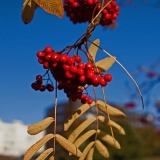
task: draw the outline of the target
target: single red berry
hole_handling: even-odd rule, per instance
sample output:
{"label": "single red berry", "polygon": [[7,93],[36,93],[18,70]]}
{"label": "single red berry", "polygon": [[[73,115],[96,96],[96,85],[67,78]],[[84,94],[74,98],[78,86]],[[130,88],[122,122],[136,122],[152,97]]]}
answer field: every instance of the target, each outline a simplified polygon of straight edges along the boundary
{"label": "single red berry", "polygon": [[103,9],[102,12],[104,15],[108,13],[109,12],[105,9]]}
{"label": "single red berry", "polygon": [[65,74],[66,78],[70,79],[74,76],[68,71],[66,71]]}
{"label": "single red berry", "polygon": [[107,13],[105,16],[106,19],[110,19],[111,18],[111,14]]}
{"label": "single red berry", "polygon": [[90,70],[94,69],[93,68],[93,66],[91,62],[87,62],[85,65],[85,69]]}
{"label": "single red berry", "polygon": [[78,8],[78,2],[74,2],[73,1],[72,6],[76,8],[77,6]]}
{"label": "single red berry", "polygon": [[117,18],[117,14],[115,13],[113,13],[112,16],[113,19],[116,19]]}
{"label": "single red berry", "polygon": [[92,79],[94,76],[94,72],[92,71],[88,71],[86,75],[87,78]]}
{"label": "single red berry", "polygon": [[106,86],[107,85],[107,81],[102,77],[100,77],[99,80],[99,84],[102,86]]}
{"label": "single red berry", "polygon": [[82,74],[79,78],[79,81],[82,83],[86,81],[86,77],[83,75]]}
{"label": "single red berry", "polygon": [[44,59],[42,58],[38,58],[38,62],[41,64],[45,63],[44,62]]}
{"label": "single red berry", "polygon": [[77,74],[80,75],[84,75],[84,69],[80,67],[79,69],[78,67]]}
{"label": "single red berry", "polygon": [[105,76],[104,74],[104,79],[108,82],[110,82],[112,79],[112,75],[110,74],[106,74]]}
{"label": "single red berry", "polygon": [[79,63],[78,64],[79,69],[80,68],[84,68],[85,66],[85,64],[81,62]]}
{"label": "single red berry", "polygon": [[45,61],[44,60],[43,67],[46,69],[50,68],[49,67],[49,62]]}
{"label": "single red berry", "polygon": [[119,6],[117,6],[114,8],[115,12],[119,12],[120,9]]}
{"label": "single red berry", "polygon": [[59,56],[59,61],[62,63],[66,63],[68,58],[69,57],[65,54],[63,54]]}
{"label": "single red berry", "polygon": [[46,54],[45,56],[45,60],[48,61],[52,60],[51,59],[52,54],[50,53],[51,54]]}
{"label": "single red berry", "polygon": [[82,57],[80,56],[76,56],[75,57],[74,56],[75,62],[80,63],[82,61]]}
{"label": "single red berry", "polygon": [[93,101],[90,97],[87,101],[88,104],[92,104]]}
{"label": "single red berry", "polygon": [[42,80],[42,76],[41,75],[37,75],[36,78],[36,80]]}
{"label": "single red berry", "polygon": [[35,90],[37,91],[38,89],[39,91],[40,85],[37,83],[35,82],[31,84],[31,87]]}
{"label": "single red berry", "polygon": [[41,85],[39,89],[39,90],[43,92],[44,90],[45,92],[46,87],[43,85]]}
{"label": "single red berry", "polygon": [[77,71],[77,66],[74,66],[74,65],[70,67],[70,72],[72,73],[76,73]]}
{"label": "single red berry", "polygon": [[71,67],[69,65],[65,64],[63,64],[62,68],[64,68],[62,69],[66,71],[70,70]]}
{"label": "single red berry", "polygon": [[94,4],[93,3],[93,1],[91,0],[87,0],[87,3],[90,5]]}
{"label": "single red berry", "polygon": [[45,55],[45,53],[41,51],[39,51],[38,53],[37,51],[37,55],[36,53],[37,57],[41,58],[39,57],[44,57]]}
{"label": "single red berry", "polygon": [[117,3],[116,5],[116,1],[113,1],[110,3],[112,7],[116,7]]}
{"label": "single red berry", "polygon": [[82,95],[81,98],[81,103],[84,104],[86,103],[86,96]]}
{"label": "single red berry", "polygon": [[92,81],[92,85],[94,86],[98,86],[99,84],[99,77],[97,76],[93,76]]}
{"label": "single red berry", "polygon": [[51,53],[53,51],[51,47],[50,46],[46,46],[44,50],[45,53]]}
{"label": "single red berry", "polygon": [[50,92],[51,92],[55,89],[54,88],[51,84],[47,84],[46,87],[46,89]]}
{"label": "single red berry", "polygon": [[58,62],[59,60],[59,55],[58,54],[54,52],[51,57],[51,60],[54,62]]}
{"label": "single red berry", "polygon": [[111,9],[112,5],[111,7],[111,4],[109,4],[105,7],[108,9]]}
{"label": "single red berry", "polygon": [[95,71],[94,69],[95,74],[99,74],[97,75],[101,74],[101,70],[99,68],[95,68]]}
{"label": "single red berry", "polygon": [[67,62],[68,65],[73,65],[75,62],[74,57],[68,57]]}
{"label": "single red berry", "polygon": [[56,62],[52,63],[51,62],[51,67],[55,68],[56,66],[57,68],[58,63]]}

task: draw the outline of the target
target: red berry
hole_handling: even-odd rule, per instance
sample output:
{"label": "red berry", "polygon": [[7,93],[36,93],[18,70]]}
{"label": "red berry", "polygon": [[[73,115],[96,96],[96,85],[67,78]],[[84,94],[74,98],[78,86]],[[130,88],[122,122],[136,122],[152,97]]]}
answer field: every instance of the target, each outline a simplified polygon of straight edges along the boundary
{"label": "red berry", "polygon": [[110,3],[112,7],[116,7],[117,3],[116,5],[116,1],[113,1]]}
{"label": "red berry", "polygon": [[115,19],[117,18],[117,14],[115,12],[113,15],[112,13],[112,18]]}
{"label": "red berry", "polygon": [[86,81],[86,77],[83,75],[82,74],[79,78],[79,81],[82,83]]}
{"label": "red berry", "polygon": [[76,73],[77,71],[77,67],[75,66],[71,66],[70,71],[72,73]]}
{"label": "red berry", "polygon": [[45,63],[44,62],[44,59],[42,58],[38,58],[38,62],[41,64]]}
{"label": "red berry", "polygon": [[105,76],[104,74],[104,79],[108,82],[110,82],[112,79],[112,75],[110,74],[106,74]]}
{"label": "red berry", "polygon": [[80,75],[84,75],[84,69],[80,67],[79,69],[78,67],[77,74]]}
{"label": "red berry", "polygon": [[39,89],[39,90],[43,92],[44,90],[45,92],[46,87],[43,85],[41,85]]}
{"label": "red berry", "polygon": [[37,91],[38,89],[39,91],[40,85],[37,83],[35,82],[31,84],[31,87],[35,90]]}
{"label": "red berry", "polygon": [[46,89],[50,92],[51,92],[55,89],[54,88],[51,84],[47,84],[46,87]]}
{"label": "red berry", "polygon": [[68,57],[67,62],[68,65],[73,65],[75,62],[74,57]]}
{"label": "red berry", "polygon": [[92,71],[88,71],[86,77],[90,79],[92,79],[94,76],[94,72]]}
{"label": "red berry", "polygon": [[50,53],[51,54],[46,54],[45,56],[45,60],[48,61],[50,61],[52,54]]}
{"label": "red berry", "polygon": [[36,78],[36,80],[42,80],[42,76],[41,75],[37,75]]}
{"label": "red berry", "polygon": [[45,53],[51,53],[53,51],[51,47],[50,46],[46,46],[44,50]]}
{"label": "red berry", "polygon": [[49,62],[46,61],[43,63],[43,67],[46,69],[50,68],[49,67]]}
{"label": "red berry", "polygon": [[87,102],[89,103],[87,104],[91,104],[93,101],[90,97]]}
{"label": "red berry", "polygon": [[93,66],[91,62],[87,62],[85,65],[85,68],[88,70],[92,70],[93,68]]}
{"label": "red berry", "polygon": [[86,103],[86,96],[82,95],[81,98],[81,103],[84,104]]}
{"label": "red berry", "polygon": [[63,54],[59,56],[59,61],[62,63],[66,63],[68,58],[69,57],[65,54]]}
{"label": "red berry", "polygon": [[74,57],[75,61],[75,62],[80,63],[82,60],[81,56],[76,56]]}
{"label": "red berry", "polygon": [[37,57],[41,58],[39,57],[44,57],[45,55],[45,53],[41,51],[39,51],[38,53],[37,51],[37,55],[36,53]]}
{"label": "red berry", "polygon": [[74,76],[68,71],[66,71],[65,74],[66,78],[70,79]]}
{"label": "red berry", "polygon": [[99,77],[98,76],[94,76],[92,79],[92,85],[94,86],[98,86],[99,84]]}
{"label": "red berry", "polygon": [[117,6],[113,9],[117,12],[119,12],[120,9],[119,6]]}
{"label": "red berry", "polygon": [[79,63],[78,64],[79,69],[80,68],[84,68],[85,66],[85,64],[81,62]]}
{"label": "red berry", "polygon": [[100,77],[99,80],[99,84],[102,86],[106,86],[107,85],[107,81],[102,77]]}
{"label": "red berry", "polygon": [[74,7],[78,7],[78,2],[73,2],[72,5]]}
{"label": "red berry", "polygon": [[53,53],[51,57],[51,60],[54,62],[58,62],[59,60],[59,55],[57,53]]}
{"label": "red berry", "polygon": [[70,70],[71,67],[69,65],[65,64],[63,64],[62,68],[63,66],[63,70],[67,71]]}

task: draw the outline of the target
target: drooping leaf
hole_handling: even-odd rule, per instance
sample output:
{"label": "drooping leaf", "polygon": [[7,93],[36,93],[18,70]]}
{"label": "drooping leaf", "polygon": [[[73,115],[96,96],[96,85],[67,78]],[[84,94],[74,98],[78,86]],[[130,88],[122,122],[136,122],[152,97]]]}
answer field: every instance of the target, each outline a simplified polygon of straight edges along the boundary
{"label": "drooping leaf", "polygon": [[119,142],[113,138],[113,137],[108,134],[107,134],[101,130],[98,130],[97,133],[98,133],[98,137],[103,141],[112,146],[116,148],[116,149],[120,149],[121,148]]}
{"label": "drooping leaf", "polygon": [[60,18],[62,18],[64,14],[64,10],[62,0],[34,0],[35,2],[47,12],[51,14],[53,14],[59,17]]}
{"label": "drooping leaf", "polygon": [[89,151],[86,157],[86,160],[93,160],[94,147],[92,147]]}
{"label": "drooping leaf", "polygon": [[108,158],[109,157],[109,153],[107,148],[98,140],[95,141],[95,146],[98,151],[103,157]]}
{"label": "drooping leaf", "polygon": [[100,110],[104,113],[107,114],[107,113],[111,116],[119,118],[125,118],[126,117],[124,113],[116,108],[111,106],[108,104],[104,105],[106,104],[102,101],[98,100],[97,103],[97,105],[99,109]]}
{"label": "drooping leaf", "polygon": [[[97,50],[98,52],[98,47],[93,44],[91,44],[88,50],[89,50],[90,55],[92,56],[92,60],[95,61]],[[100,42],[99,38],[98,40],[97,38],[94,42],[95,44],[99,46]]]}
{"label": "drooping leaf", "polygon": [[68,138],[69,141],[74,142],[75,140],[81,132],[85,130],[88,126],[96,120],[96,119],[97,118],[94,117],[90,118],[81,123],[70,135]]}
{"label": "drooping leaf", "polygon": [[123,128],[118,124],[111,120],[109,122],[108,118],[106,118],[103,116],[98,116],[98,118],[99,122],[106,126],[110,126],[111,125],[112,126],[114,131],[122,135],[125,135],[125,132]]}
{"label": "drooping leaf", "polygon": [[86,147],[83,152],[81,158],[80,156],[79,160],[84,160],[92,146],[93,146],[95,142],[90,142]]}
{"label": "drooping leaf", "polygon": [[55,136],[52,134],[47,134],[46,136],[42,138],[29,148],[26,153],[25,152],[24,159],[22,160],[30,160],[37,151],[47,142]]}
{"label": "drooping leaf", "polygon": [[41,153],[36,160],[45,160],[45,158],[47,158],[49,154],[53,152],[53,148],[50,148],[46,150]]}
{"label": "drooping leaf", "polygon": [[35,124],[33,124],[29,126],[28,127],[28,131],[27,129],[28,134],[33,135],[37,134],[44,130],[54,121],[53,117],[48,117],[43,120]]}
{"label": "drooping leaf", "polygon": [[22,19],[25,24],[27,24],[31,22],[33,18],[34,14],[34,10],[36,9],[37,5],[34,0],[25,0],[23,5],[22,12]]}
{"label": "drooping leaf", "polygon": [[71,142],[60,135],[58,134],[55,135],[56,140],[61,146],[74,155],[78,157],[81,157],[82,155],[81,151]]}
{"label": "drooping leaf", "polygon": [[[99,61],[98,61],[95,63],[98,68],[103,72],[107,71],[114,63],[115,61],[116,60],[111,57],[108,57],[103,59]],[[115,56],[114,58],[116,58]]]}
{"label": "drooping leaf", "polygon": [[80,145],[90,137],[96,133],[96,130],[90,130],[88,131],[78,138],[74,143],[79,149]]}
{"label": "drooping leaf", "polygon": [[93,102],[93,103],[89,105],[88,103],[87,105],[87,103],[78,108],[65,122],[64,125],[64,130],[67,131],[74,121],[84,113],[90,108],[95,105],[95,102]]}

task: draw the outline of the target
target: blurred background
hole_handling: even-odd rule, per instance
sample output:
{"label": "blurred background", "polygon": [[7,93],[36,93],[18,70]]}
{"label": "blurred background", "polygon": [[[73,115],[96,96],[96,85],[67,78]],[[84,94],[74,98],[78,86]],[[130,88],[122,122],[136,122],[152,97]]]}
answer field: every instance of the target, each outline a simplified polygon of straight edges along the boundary
{"label": "blurred background", "polygon": [[[160,31],[159,33],[160,23],[159,19],[160,11],[160,0],[116,0],[120,7],[120,13],[116,21],[116,27],[112,28],[111,27],[105,28],[101,26],[97,26],[90,40],[100,39],[100,46],[118,59],[131,74],[137,82],[143,94],[145,107],[143,112],[141,102],[137,89],[134,84],[123,70],[118,64],[114,64],[107,72],[112,74],[113,78],[112,82],[105,88],[107,102],[117,107],[127,114],[127,119],[122,121],[117,122],[122,125],[126,132],[126,136],[115,135],[122,147],[120,151],[109,147],[110,157],[114,160],[160,160],[160,107],[160,74],[159,69],[160,65]],[[61,19],[53,15],[46,13],[43,9],[39,8],[35,11],[34,17],[31,23],[26,25],[21,21],[21,13],[23,1],[17,0],[16,2],[6,1],[2,1],[0,7],[0,52],[1,56],[0,63],[1,67],[0,72],[1,77],[0,82],[1,86],[0,93],[0,160],[11,159],[22,159],[23,155],[28,148],[45,134],[45,131],[35,136],[29,136],[27,133],[27,126],[37,122],[49,115],[54,105],[54,101],[55,93],[34,91],[31,87],[31,83],[35,81],[36,75],[42,75],[46,72],[37,61],[36,53],[42,50],[47,46],[51,46],[56,51],[61,50],[67,46],[73,44],[86,30],[88,23],[84,23],[74,25],[66,15]],[[62,115],[59,119],[59,131],[62,132],[62,120],[68,116],[66,111],[69,102],[65,95],[62,91],[58,91],[58,114]],[[107,54],[98,51],[97,60],[104,58]],[[100,90],[98,90],[98,98],[102,99]],[[104,160],[97,153],[96,159]],[[89,90],[92,97],[92,90]],[[43,147],[38,154],[45,148]],[[75,110],[74,106],[71,110]],[[64,159],[65,156],[59,158]]]}

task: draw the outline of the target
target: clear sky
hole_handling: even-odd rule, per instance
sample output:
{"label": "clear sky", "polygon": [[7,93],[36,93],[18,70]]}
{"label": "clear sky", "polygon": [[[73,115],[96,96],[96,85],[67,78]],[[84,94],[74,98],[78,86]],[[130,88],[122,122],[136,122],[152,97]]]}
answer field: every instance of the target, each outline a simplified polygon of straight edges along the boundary
{"label": "clear sky", "polygon": [[[11,122],[15,119],[21,120],[26,124],[34,123],[44,118],[46,109],[54,102],[54,93],[48,93],[47,91],[42,93],[32,90],[30,86],[35,80],[36,75],[41,74],[42,76],[45,72],[42,66],[38,64],[36,54],[37,51],[42,50],[49,45],[53,47],[53,49],[58,51],[75,42],[86,30],[89,23],[73,25],[65,15],[63,19],[60,19],[53,15],[50,15],[40,8],[37,9],[33,20],[30,24],[26,25],[21,21],[21,12],[23,0],[17,0],[13,2],[9,1],[2,1],[0,7],[0,56],[1,54],[0,63],[0,76],[1,74],[0,83],[0,118],[6,122]],[[117,20],[118,26],[115,30],[109,30],[111,29],[104,30],[101,26],[97,27],[91,38],[93,40],[100,38],[101,46],[111,54],[117,57],[118,60],[127,68],[129,72],[133,73],[133,72],[139,64],[147,66],[160,59],[160,22],[159,18],[160,12],[160,7],[145,6],[137,0],[135,5],[130,5],[121,7],[120,14]],[[123,70],[116,63],[109,71],[113,76],[113,81],[106,88],[107,101],[120,104],[127,102],[128,98],[128,92],[124,84],[124,80],[130,80]],[[59,97],[58,99],[59,103],[66,100],[66,95],[59,91]],[[106,56],[103,52],[98,52],[98,60]],[[153,105],[147,108],[148,112],[153,112]],[[137,109],[141,112],[141,106]],[[156,93],[160,93],[158,89]]]}

